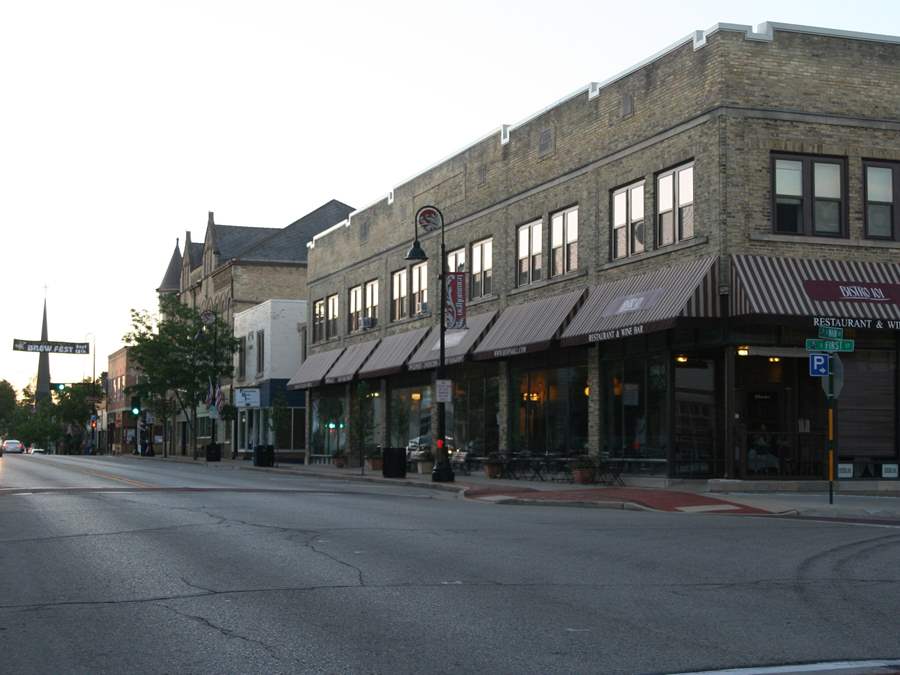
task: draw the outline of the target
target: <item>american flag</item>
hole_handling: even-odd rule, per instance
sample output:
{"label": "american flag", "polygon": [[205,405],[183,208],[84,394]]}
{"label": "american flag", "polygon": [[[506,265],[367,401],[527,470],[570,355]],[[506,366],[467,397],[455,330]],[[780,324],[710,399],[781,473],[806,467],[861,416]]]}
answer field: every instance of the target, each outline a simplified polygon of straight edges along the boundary
{"label": "american flag", "polygon": [[215,393],[215,406],[218,412],[221,414],[225,403],[225,398],[220,385],[217,385]]}
{"label": "american flag", "polygon": [[205,405],[208,407],[213,404],[215,394],[212,380],[210,378],[207,394],[205,401]]}

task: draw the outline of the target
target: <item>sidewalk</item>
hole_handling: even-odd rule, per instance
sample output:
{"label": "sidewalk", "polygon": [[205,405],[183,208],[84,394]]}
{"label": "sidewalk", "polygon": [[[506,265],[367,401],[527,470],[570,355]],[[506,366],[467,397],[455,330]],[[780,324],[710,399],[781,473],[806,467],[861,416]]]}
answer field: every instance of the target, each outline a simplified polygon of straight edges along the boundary
{"label": "sidewalk", "polygon": [[359,467],[339,469],[331,465],[308,465],[288,463],[272,468],[253,467],[250,461],[225,459],[217,463],[208,463],[203,459],[194,460],[190,457],[174,456],[165,459],[159,456],[151,458],[133,458],[192,463],[214,469],[247,470],[283,474],[399,485],[456,492],[465,498],[499,504],[520,504],[569,506],[690,513],[711,513],[733,515],[775,515],[871,522],[900,523],[900,498],[893,496],[874,496],[836,494],[833,506],[828,504],[827,492],[756,493],[709,491],[698,483],[683,489],[636,487],[614,487],[577,485],[563,482],[489,479],[481,472],[473,472],[469,475],[457,474],[454,483],[433,483],[430,475],[408,473],[405,479],[383,478],[380,472],[362,471]]}

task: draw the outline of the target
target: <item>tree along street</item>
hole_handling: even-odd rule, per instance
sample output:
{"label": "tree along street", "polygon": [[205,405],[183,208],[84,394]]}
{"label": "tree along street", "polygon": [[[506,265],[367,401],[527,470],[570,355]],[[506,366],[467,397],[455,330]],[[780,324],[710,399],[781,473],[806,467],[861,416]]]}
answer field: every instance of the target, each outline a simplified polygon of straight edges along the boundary
{"label": "tree along street", "polygon": [[764,518],[485,504],[432,490],[281,475],[216,466],[133,459],[11,456],[0,459],[0,631],[4,639],[3,671],[21,673],[52,672],[535,672],[664,672],[830,659],[891,657],[900,654],[895,612],[900,598],[897,567],[900,528]]}

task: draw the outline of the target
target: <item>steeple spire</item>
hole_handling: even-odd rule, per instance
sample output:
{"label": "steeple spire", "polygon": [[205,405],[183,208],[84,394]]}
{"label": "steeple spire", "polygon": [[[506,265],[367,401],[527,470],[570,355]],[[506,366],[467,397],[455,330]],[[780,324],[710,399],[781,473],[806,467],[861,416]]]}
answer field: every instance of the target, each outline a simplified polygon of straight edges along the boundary
{"label": "steeple spire", "polygon": [[[37,401],[48,399],[50,396],[50,383],[49,354],[46,352],[40,352],[35,396]],[[45,288],[45,296],[44,300],[41,336],[42,341],[48,341],[47,303],[46,298],[46,285]]]}

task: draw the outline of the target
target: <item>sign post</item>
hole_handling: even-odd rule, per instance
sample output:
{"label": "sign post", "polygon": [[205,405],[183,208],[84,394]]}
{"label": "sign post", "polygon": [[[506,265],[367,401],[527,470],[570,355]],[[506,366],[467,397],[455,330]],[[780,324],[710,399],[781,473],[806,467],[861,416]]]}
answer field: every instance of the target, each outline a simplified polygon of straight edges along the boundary
{"label": "sign post", "polygon": [[806,350],[814,353],[809,353],[809,370],[810,376],[821,378],[820,382],[826,396],[827,408],[827,427],[826,458],[829,489],[829,504],[834,504],[835,454],[835,422],[837,403],[843,384],[843,364],[837,352],[852,352],[855,348],[855,340],[844,340],[842,328],[819,327],[819,339],[806,339]]}

